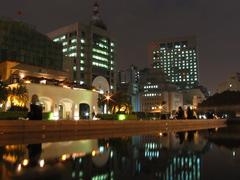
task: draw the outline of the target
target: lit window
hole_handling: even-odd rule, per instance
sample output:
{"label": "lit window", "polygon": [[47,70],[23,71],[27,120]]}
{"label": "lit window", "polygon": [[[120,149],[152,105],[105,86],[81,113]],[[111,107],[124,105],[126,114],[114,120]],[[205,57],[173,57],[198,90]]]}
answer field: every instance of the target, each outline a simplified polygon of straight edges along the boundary
{"label": "lit window", "polygon": [[73,43],[77,42],[77,39],[73,39],[72,38],[71,43]]}
{"label": "lit window", "polygon": [[64,36],[60,37],[61,40],[67,39],[66,38],[65,34]]}
{"label": "lit window", "polygon": [[82,42],[80,43],[85,43],[85,40],[83,39],[79,40]]}

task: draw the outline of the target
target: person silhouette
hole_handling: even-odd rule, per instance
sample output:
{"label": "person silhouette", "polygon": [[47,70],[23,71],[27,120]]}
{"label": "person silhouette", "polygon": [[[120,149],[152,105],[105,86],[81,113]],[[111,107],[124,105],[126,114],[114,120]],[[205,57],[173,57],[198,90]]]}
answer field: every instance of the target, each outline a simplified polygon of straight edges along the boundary
{"label": "person silhouette", "polygon": [[27,145],[28,153],[29,161],[29,165],[30,167],[34,167],[37,166],[41,156],[42,150],[42,144],[40,143],[38,144],[31,144]]}
{"label": "person silhouette", "polygon": [[30,107],[30,113],[29,111],[28,116],[29,120],[42,120],[42,107],[39,101],[39,99],[37,95],[35,93],[32,97]]}
{"label": "person silhouette", "polygon": [[181,106],[178,108],[177,117],[175,118],[180,119],[184,119],[185,117],[184,116],[184,112]]}

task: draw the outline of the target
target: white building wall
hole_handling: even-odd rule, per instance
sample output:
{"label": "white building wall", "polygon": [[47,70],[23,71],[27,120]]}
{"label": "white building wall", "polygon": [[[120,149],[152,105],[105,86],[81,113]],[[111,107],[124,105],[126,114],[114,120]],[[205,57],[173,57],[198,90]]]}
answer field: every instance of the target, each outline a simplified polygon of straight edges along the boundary
{"label": "white building wall", "polygon": [[34,93],[38,95],[40,100],[45,106],[45,112],[53,112],[56,119],[58,115],[59,117],[58,111],[59,105],[63,105],[63,119],[79,119],[79,104],[84,103],[88,104],[90,108],[90,119],[91,117],[92,112],[98,113],[98,107],[97,103],[98,99],[98,93],[90,90],[80,89],[65,88],[57,86],[39,84],[35,84],[31,83],[33,84],[28,84],[26,85],[29,95],[30,99]]}

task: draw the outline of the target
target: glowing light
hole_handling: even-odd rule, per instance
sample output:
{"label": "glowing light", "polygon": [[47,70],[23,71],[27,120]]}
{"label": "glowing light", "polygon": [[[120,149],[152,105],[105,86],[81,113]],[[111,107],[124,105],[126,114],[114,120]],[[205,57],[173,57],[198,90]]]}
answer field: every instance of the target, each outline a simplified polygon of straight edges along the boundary
{"label": "glowing light", "polygon": [[94,149],[92,152],[92,156],[95,156],[96,155],[96,151]]}
{"label": "glowing light", "polygon": [[100,94],[104,94],[104,92],[101,88],[99,91]]}
{"label": "glowing light", "polygon": [[232,153],[233,157],[237,156],[236,155],[236,152],[234,150]]}
{"label": "glowing light", "polygon": [[113,151],[110,152],[110,156],[112,159],[113,155]]}
{"label": "glowing light", "polygon": [[63,156],[62,154],[61,160],[64,161],[67,159],[67,155],[65,153]]}
{"label": "glowing light", "polygon": [[56,110],[53,114],[53,120],[59,120],[59,114]]}
{"label": "glowing light", "polygon": [[106,100],[110,100],[111,98],[108,94],[106,97]]}
{"label": "glowing light", "polygon": [[22,169],[22,167],[20,163],[17,167],[17,171],[20,172]]}
{"label": "glowing light", "polygon": [[22,79],[26,76],[22,73],[19,74],[20,79]]}
{"label": "glowing light", "polygon": [[126,115],[124,114],[119,114],[118,116],[118,120],[122,121],[125,120],[126,120]]}
{"label": "glowing light", "polygon": [[162,136],[163,135],[160,131],[159,135]]}
{"label": "glowing light", "polygon": [[41,84],[46,84],[47,81],[44,79],[45,80],[41,80],[40,83]]}
{"label": "glowing light", "polygon": [[45,161],[43,159],[39,161],[39,165],[41,168],[44,167],[45,163]]}
{"label": "glowing light", "polygon": [[102,146],[99,147],[99,152],[102,152],[100,153],[104,152],[104,147]]}
{"label": "glowing light", "polygon": [[24,83],[29,84],[32,82],[29,80],[25,80]]}
{"label": "glowing light", "polygon": [[28,159],[24,159],[22,163],[24,165],[22,166],[27,166],[29,164],[29,160]]}

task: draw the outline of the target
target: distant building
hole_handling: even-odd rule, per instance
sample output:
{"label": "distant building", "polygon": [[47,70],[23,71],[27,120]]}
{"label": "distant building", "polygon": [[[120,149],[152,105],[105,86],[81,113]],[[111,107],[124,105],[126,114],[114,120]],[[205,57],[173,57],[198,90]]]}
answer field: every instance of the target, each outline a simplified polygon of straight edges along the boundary
{"label": "distant building", "polygon": [[165,74],[159,69],[147,69],[147,68],[140,71],[140,78],[139,82],[140,88],[140,111],[145,112],[156,112],[171,113],[172,111],[176,111],[178,107],[183,105],[183,98],[181,93],[176,91],[176,86],[168,82],[167,82]]}
{"label": "distant building", "polygon": [[223,82],[219,84],[216,90],[217,93],[221,93],[225,91],[240,91],[240,73],[235,73],[233,74]]}
{"label": "distant building", "polygon": [[137,67],[133,65],[131,65],[129,69],[119,71],[118,73],[117,80],[117,91],[120,91],[130,95],[131,99],[132,110],[133,112],[137,112],[140,111],[139,89],[139,72]]}
{"label": "distant building", "polygon": [[[89,87],[96,86],[96,80],[94,84],[94,79],[100,76],[106,79],[108,83],[109,88],[104,91],[115,91],[115,55],[115,44],[113,39],[107,30],[106,25],[102,21],[99,12],[99,5],[95,2],[94,6],[92,19],[89,25],[85,25],[81,23],[77,22],[57,29],[47,34],[55,42],[57,42],[62,45],[62,51],[65,56],[72,57],[74,58],[73,71],[73,79],[76,84],[85,85]],[[97,88],[102,88],[100,87],[94,87]]]}
{"label": "distant building", "polygon": [[169,82],[173,83],[177,85],[178,89],[190,89],[198,86],[199,82],[198,59],[197,50],[197,46],[195,37],[184,37],[180,38],[174,38],[162,39],[151,44],[150,47],[149,56],[150,62],[153,62],[153,69],[161,69],[168,77]]}
{"label": "distant building", "polygon": [[192,89],[187,89],[182,91],[183,97],[183,105],[185,106],[189,106],[193,108],[194,109],[198,108],[199,103],[200,104],[209,97],[209,96],[208,92],[206,88],[202,86],[197,87]]}
{"label": "distant building", "polygon": [[35,66],[40,66],[46,68],[57,70],[63,70],[63,56],[61,50],[62,46],[58,44],[53,42],[46,36],[40,33],[34,28],[22,22],[10,20],[11,19],[5,19],[1,18],[0,21],[0,62],[7,60],[13,60],[18,62]]}

